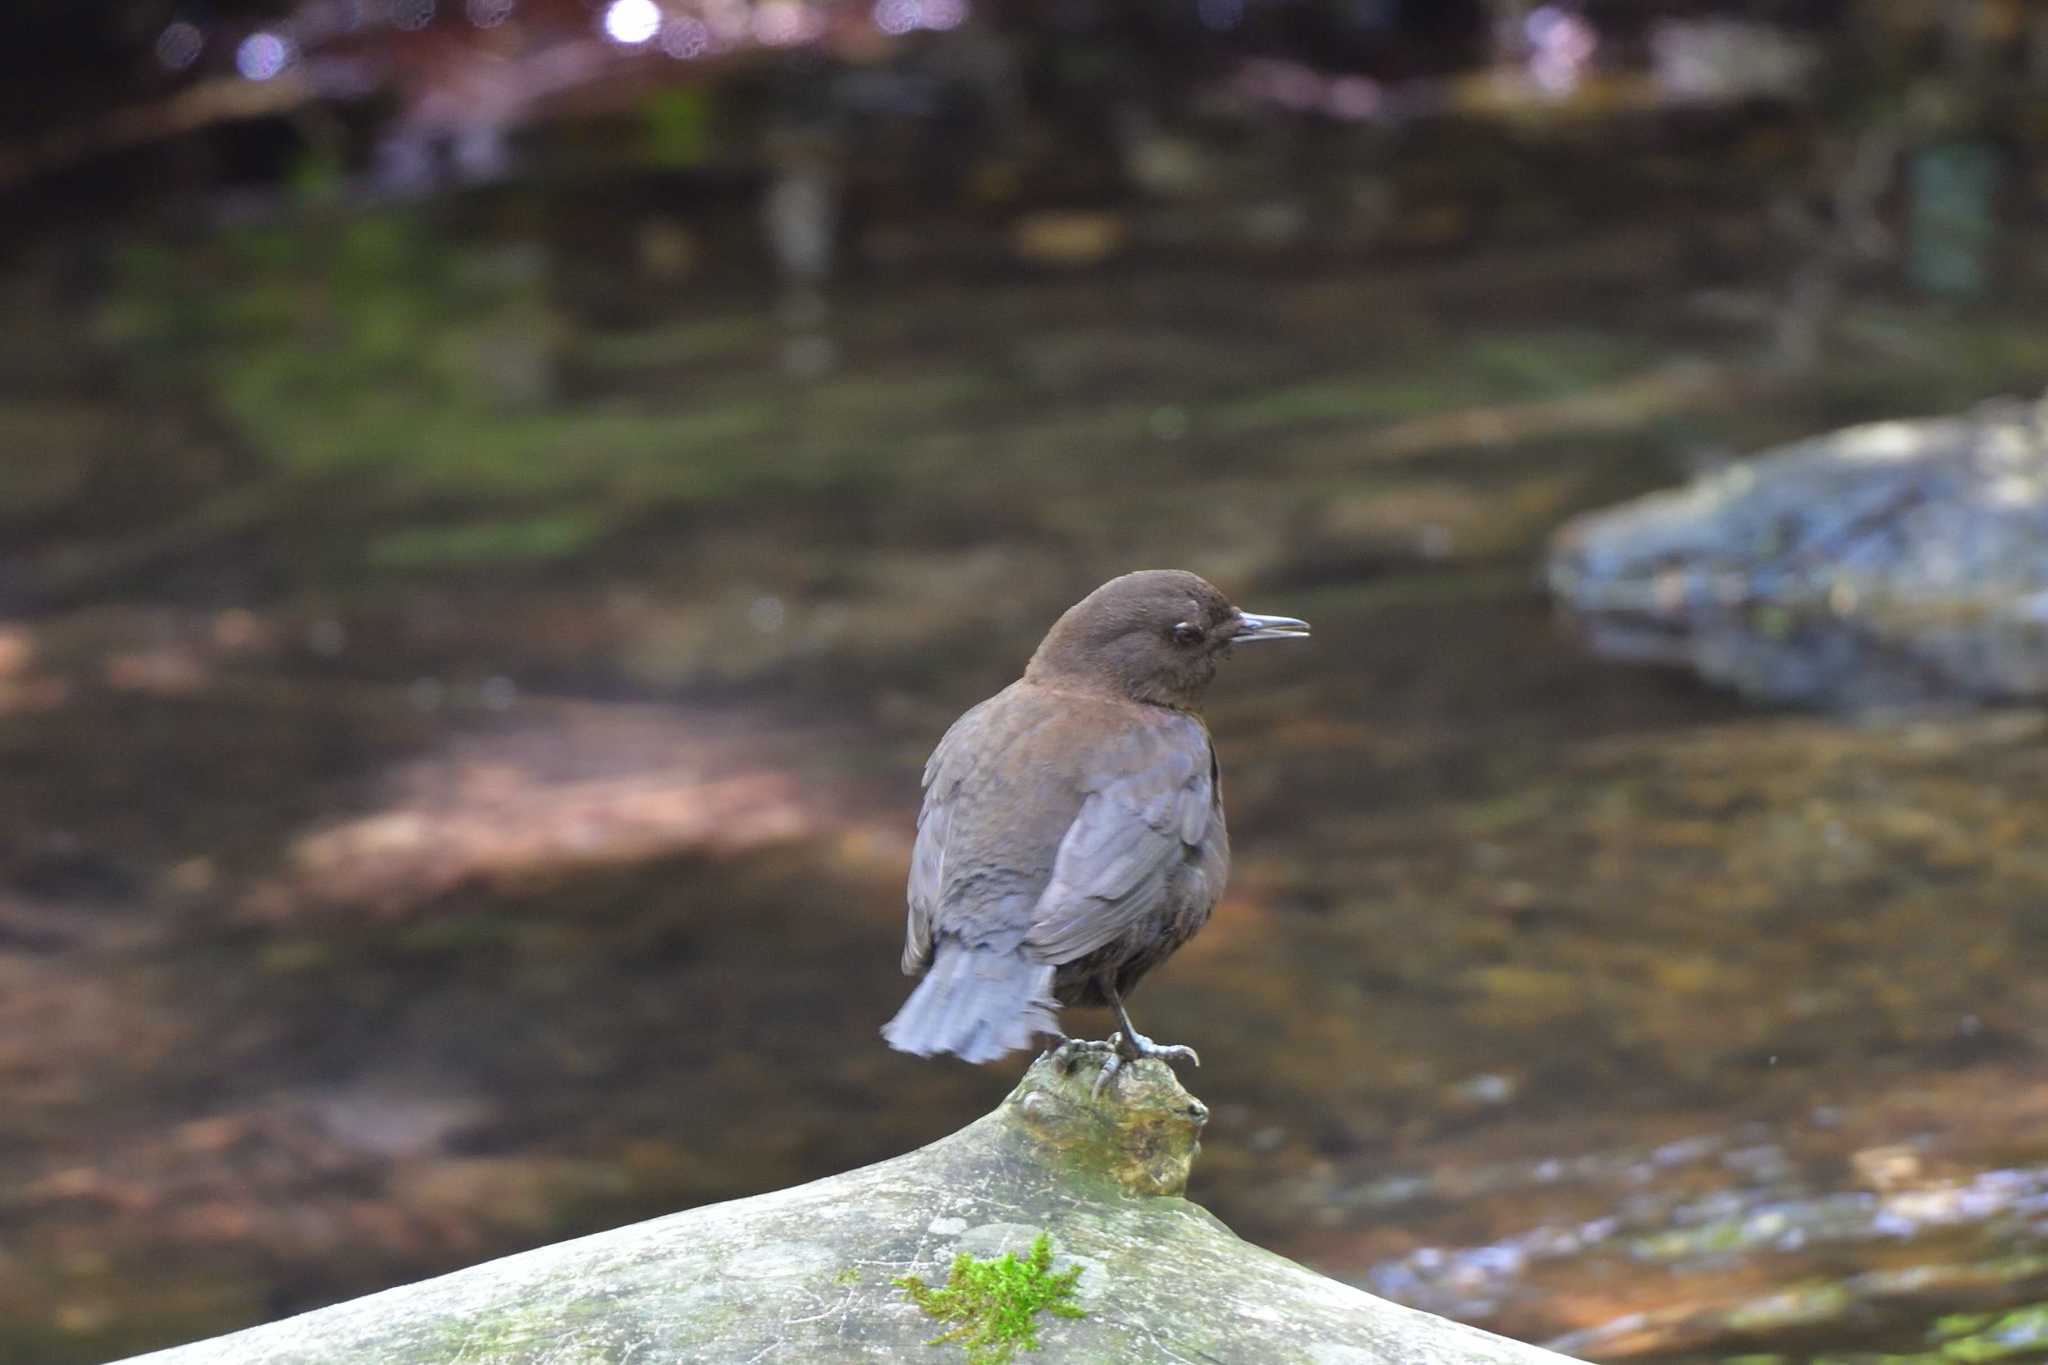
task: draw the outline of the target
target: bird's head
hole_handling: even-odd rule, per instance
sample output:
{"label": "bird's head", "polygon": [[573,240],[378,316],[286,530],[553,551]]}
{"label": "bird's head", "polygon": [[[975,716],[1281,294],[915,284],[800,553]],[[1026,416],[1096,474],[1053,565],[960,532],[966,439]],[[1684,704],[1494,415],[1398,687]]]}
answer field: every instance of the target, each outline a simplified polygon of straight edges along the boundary
{"label": "bird's head", "polygon": [[1260,615],[1239,610],[1218,589],[1196,574],[1178,570],[1145,570],[1112,579],[1064,613],[1041,642],[1026,671],[1026,678],[1039,683],[1109,693],[1143,702],[1193,710],[1215,672],[1217,662],[1235,644],[1308,636],[1308,624],[1295,618]]}

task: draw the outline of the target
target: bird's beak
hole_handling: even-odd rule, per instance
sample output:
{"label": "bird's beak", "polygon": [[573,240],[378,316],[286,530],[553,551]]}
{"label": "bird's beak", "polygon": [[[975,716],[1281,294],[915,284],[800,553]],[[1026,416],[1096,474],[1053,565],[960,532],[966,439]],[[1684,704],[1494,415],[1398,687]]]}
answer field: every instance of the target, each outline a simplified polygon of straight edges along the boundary
{"label": "bird's beak", "polygon": [[1232,643],[1240,643],[1274,640],[1308,638],[1311,632],[1307,622],[1295,618],[1273,615],[1263,615],[1240,611],[1238,617],[1238,631],[1231,637]]}

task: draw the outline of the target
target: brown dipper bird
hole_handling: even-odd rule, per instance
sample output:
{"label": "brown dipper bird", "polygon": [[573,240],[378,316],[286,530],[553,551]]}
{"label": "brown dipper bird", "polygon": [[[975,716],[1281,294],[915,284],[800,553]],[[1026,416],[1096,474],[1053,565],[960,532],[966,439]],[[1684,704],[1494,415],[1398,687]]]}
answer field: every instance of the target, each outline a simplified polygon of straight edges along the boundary
{"label": "brown dipper bird", "polygon": [[1109,1006],[1121,1025],[1104,1078],[1125,1058],[1198,1059],[1190,1048],[1155,1044],[1133,1027],[1122,997],[1205,924],[1225,885],[1229,855],[1217,762],[1198,705],[1220,659],[1233,644],[1307,636],[1304,621],[1242,612],[1193,572],[1154,569],[1112,579],[1062,615],[1042,641],[1020,680],[968,711],[949,729],[929,759],[908,887],[909,915],[902,970],[924,978],[882,1033],[894,1048],[921,1055],[951,1052],[972,1063],[992,1060],[1057,1030],[1057,1006]]}

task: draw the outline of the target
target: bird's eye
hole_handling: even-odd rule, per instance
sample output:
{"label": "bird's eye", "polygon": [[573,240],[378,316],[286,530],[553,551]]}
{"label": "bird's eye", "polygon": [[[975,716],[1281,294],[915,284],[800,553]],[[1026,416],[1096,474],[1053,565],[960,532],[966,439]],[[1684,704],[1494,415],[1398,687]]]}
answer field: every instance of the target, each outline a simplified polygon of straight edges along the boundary
{"label": "bird's eye", "polygon": [[1171,636],[1176,643],[1185,646],[1190,646],[1200,643],[1204,638],[1204,632],[1200,627],[1186,622],[1175,624],[1171,631]]}

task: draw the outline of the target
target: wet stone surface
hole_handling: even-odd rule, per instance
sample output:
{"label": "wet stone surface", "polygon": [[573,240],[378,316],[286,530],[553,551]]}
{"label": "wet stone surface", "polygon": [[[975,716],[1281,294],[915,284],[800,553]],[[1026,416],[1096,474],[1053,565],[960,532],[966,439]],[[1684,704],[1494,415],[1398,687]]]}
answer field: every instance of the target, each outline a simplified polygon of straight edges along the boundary
{"label": "wet stone surface", "polygon": [[1595,647],[1623,659],[1687,663],[1711,680],[1762,698],[1845,710],[2039,699],[2048,693],[2048,402],[1997,401],[1961,417],[1867,424],[1770,450],[1683,488],[1580,517],[1559,532],[1547,561],[1551,590],[1586,625]]}

